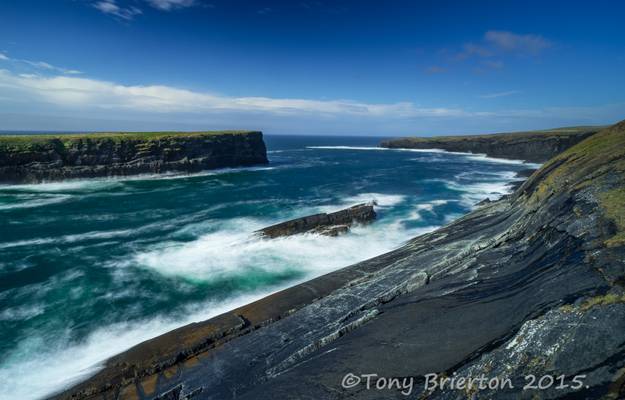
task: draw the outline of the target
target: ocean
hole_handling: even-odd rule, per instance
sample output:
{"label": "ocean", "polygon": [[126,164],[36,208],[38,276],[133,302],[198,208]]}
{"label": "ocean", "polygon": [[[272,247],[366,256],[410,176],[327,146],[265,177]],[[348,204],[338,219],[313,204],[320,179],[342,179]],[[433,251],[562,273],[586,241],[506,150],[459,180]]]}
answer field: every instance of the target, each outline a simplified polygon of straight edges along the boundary
{"label": "ocean", "polygon": [[[138,343],[188,323],[204,320],[292,285],[392,250],[411,238],[433,230],[470,211],[478,201],[488,197],[492,200],[508,193],[518,171],[534,165],[476,155],[438,151],[380,149],[380,137],[266,136],[270,165],[256,167],[210,171],[191,175],[168,175],[70,181],[32,185],[0,186],[0,353],[0,399],[29,399],[45,397],[95,372],[104,360]],[[375,199],[378,220],[337,238],[307,234],[270,240],[254,236],[253,231],[284,220],[321,212],[329,212]]]}

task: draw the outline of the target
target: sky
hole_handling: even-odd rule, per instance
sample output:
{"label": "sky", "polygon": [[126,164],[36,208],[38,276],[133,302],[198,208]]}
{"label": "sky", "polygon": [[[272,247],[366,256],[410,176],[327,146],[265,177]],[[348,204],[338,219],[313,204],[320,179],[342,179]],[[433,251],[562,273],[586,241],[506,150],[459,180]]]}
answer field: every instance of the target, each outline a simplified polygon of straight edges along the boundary
{"label": "sky", "polygon": [[306,134],[396,136],[482,133],[612,123],[625,118],[625,3],[613,1],[389,1],[293,0],[289,1],[197,0],[8,0],[0,2],[0,130],[77,131],[256,129],[271,134]]}

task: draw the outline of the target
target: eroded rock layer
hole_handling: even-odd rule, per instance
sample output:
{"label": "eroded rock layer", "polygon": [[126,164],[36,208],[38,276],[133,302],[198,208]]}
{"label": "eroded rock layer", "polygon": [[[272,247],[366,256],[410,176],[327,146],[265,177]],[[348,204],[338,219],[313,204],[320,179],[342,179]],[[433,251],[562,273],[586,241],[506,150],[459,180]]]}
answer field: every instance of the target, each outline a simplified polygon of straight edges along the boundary
{"label": "eroded rock layer", "polygon": [[[141,344],[109,360],[103,371],[58,397],[68,399],[343,399],[405,399],[405,388],[367,388],[365,380],[347,388],[341,383],[346,375],[376,374],[380,377],[416,380],[409,398],[448,399],[474,398],[513,399],[619,399],[625,397],[625,125],[624,121],[597,134],[552,159],[526,181],[512,196],[483,205],[468,215],[436,231],[416,238],[397,250],[306,282],[202,323],[189,325]],[[433,373],[445,376],[465,375],[508,378],[514,385],[497,390],[455,389],[444,388],[424,393],[424,375]],[[528,375],[566,375],[567,387],[522,390]],[[583,375],[581,388],[572,388],[571,378]]]}
{"label": "eroded rock layer", "polygon": [[458,152],[480,153],[493,157],[512,159],[518,159],[533,162],[541,163],[546,161],[572,146],[591,136],[598,131],[601,127],[576,127],[574,128],[563,128],[547,131],[538,131],[484,135],[449,136],[427,137],[411,137],[388,140],[381,143],[381,147],[392,148],[435,149]]}
{"label": "eroded rock layer", "polygon": [[188,173],[217,168],[247,166],[267,163],[266,149],[261,132],[240,132],[217,132],[169,133],[165,132],[143,133],[115,133],[111,134],[8,136],[0,137],[0,183],[33,183],[68,179],[134,175],[139,174],[154,174],[166,172],[184,172]]}

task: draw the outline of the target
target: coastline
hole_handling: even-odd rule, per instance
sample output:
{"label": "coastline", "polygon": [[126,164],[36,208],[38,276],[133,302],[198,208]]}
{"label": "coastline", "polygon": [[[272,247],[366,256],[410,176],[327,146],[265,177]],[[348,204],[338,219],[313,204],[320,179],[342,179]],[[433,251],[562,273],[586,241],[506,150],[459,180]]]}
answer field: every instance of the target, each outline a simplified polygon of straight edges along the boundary
{"label": "coastline", "polygon": [[511,159],[515,158],[525,160],[529,162],[544,162],[572,146],[590,137],[605,127],[600,126],[590,127],[574,127],[537,131],[501,133],[477,135],[423,137],[409,137],[386,140],[381,143],[381,147],[388,148],[423,149],[440,149],[455,152],[462,152],[481,153],[491,157],[495,157]]}
{"label": "coastline", "polygon": [[[141,376],[147,381],[171,368],[177,369],[181,358],[186,359],[193,359],[209,352],[229,342],[282,319],[326,297],[335,291],[364,279],[384,268],[380,261],[395,257],[402,247],[354,265],[345,267],[335,271],[276,292],[246,305],[234,309],[204,321],[186,325],[137,345],[108,360],[103,368],[87,379],[77,384],[69,390],[58,394],[54,398],[75,398],[76,393],[81,393],[78,398],[90,398],[98,392],[97,387],[101,385],[107,386],[107,382],[118,382],[124,376]],[[519,160],[494,159],[490,162],[518,163],[535,166]],[[513,185],[523,183],[518,178],[507,183]],[[462,153],[459,155],[480,157],[480,154]],[[418,285],[424,276],[418,275],[418,282],[409,285]],[[130,366],[129,370],[120,366]],[[447,225],[456,223],[456,219]],[[418,150],[427,152],[431,150]],[[417,238],[430,235],[426,234]]]}
{"label": "coastline", "polygon": [[256,131],[225,131],[221,132],[132,132],[50,135],[0,135],[0,183],[11,184],[24,184],[87,178],[99,178],[180,172],[193,173],[220,168],[268,164],[267,154],[262,132]]}

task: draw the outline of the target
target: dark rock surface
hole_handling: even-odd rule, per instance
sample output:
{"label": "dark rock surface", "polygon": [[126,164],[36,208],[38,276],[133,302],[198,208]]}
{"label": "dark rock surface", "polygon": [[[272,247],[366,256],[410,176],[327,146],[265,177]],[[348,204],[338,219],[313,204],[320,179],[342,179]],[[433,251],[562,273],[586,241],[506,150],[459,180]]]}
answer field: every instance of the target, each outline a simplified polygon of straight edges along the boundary
{"label": "dark rock surface", "polygon": [[[57,397],[67,399],[151,399],[155,398],[196,399],[420,399],[623,399],[625,394],[625,205],[625,121],[575,146],[544,165],[512,195],[495,202],[486,203],[473,212],[436,231],[413,239],[397,250],[320,277],[203,322],[191,324],[141,344],[109,360],[105,368],[90,379]],[[515,385],[501,390],[454,389],[444,388],[424,393],[424,375],[432,373],[448,376],[484,376],[510,379]],[[367,389],[365,380],[347,389],[340,384],[347,373],[414,381],[409,397],[405,396],[405,388],[375,389]],[[526,375],[565,375],[568,387],[523,390]],[[581,388],[573,389],[570,385],[575,375],[583,375]]]}
{"label": "dark rock surface", "polygon": [[374,220],[376,217],[373,204],[360,204],[332,213],[322,213],[299,218],[283,222],[257,231],[261,235],[269,238],[273,238],[298,234],[308,232],[331,236],[336,236],[348,231],[350,226],[354,223],[368,223]]}
{"label": "dark rock surface", "polygon": [[492,157],[523,160],[531,162],[541,163],[546,161],[570,147],[582,141],[598,131],[601,127],[582,127],[580,128],[565,128],[549,131],[541,131],[508,133],[484,135],[451,136],[429,137],[413,137],[393,139],[381,143],[380,147],[391,148],[436,149],[458,152],[480,153]]}
{"label": "dark rock surface", "polygon": [[208,169],[244,166],[267,163],[266,149],[261,132],[211,133],[202,134],[172,133],[168,135],[138,137],[138,134],[128,134],[128,138],[121,134],[101,137],[87,135],[77,138],[66,139],[62,136],[34,140],[25,144],[23,139],[15,144],[5,140],[0,141],[0,183],[34,183],[67,179],[118,176],[172,172],[183,172],[190,173]]}

